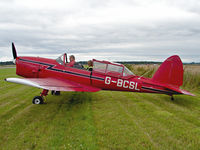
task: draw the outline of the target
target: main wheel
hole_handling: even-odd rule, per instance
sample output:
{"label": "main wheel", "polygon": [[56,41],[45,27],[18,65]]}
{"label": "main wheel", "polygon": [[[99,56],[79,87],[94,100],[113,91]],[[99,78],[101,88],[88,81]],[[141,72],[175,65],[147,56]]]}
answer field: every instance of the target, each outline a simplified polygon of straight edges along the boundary
{"label": "main wheel", "polygon": [[32,101],[33,104],[43,104],[44,102],[43,98],[40,96],[35,96]]}

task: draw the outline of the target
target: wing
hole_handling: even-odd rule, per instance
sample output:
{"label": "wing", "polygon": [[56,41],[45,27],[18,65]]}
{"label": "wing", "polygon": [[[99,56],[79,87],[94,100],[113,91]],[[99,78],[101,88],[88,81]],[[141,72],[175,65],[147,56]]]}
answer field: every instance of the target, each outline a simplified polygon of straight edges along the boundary
{"label": "wing", "polygon": [[96,92],[100,90],[102,90],[101,89],[94,87],[73,82],[69,80],[64,79],[64,80],[52,78],[6,78],[5,81],[21,84],[22,84],[38,88],[50,90],[61,91],[74,91],[91,92]]}

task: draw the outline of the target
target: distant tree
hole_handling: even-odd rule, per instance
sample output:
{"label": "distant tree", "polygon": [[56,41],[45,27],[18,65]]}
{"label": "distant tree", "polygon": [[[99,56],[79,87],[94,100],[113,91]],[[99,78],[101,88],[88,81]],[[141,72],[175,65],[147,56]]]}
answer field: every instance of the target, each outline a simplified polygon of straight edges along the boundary
{"label": "distant tree", "polygon": [[8,61],[4,62],[0,62],[0,65],[13,65],[15,64],[11,61]]}

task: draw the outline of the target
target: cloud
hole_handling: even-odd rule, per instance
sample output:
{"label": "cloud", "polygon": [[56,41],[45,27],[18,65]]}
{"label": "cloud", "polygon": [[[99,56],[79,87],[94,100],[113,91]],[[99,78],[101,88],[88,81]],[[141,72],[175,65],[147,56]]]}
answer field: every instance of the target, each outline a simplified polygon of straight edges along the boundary
{"label": "cloud", "polygon": [[[187,0],[179,0],[175,1],[169,0],[165,0],[161,1],[157,0],[152,1],[136,0],[104,0],[100,1],[96,0],[68,0],[52,1],[42,0],[38,1],[30,0],[2,0],[0,4],[0,61],[4,58],[12,58],[10,42],[15,41],[19,55],[29,55],[49,57],[54,57],[64,52],[73,53],[81,56],[80,60],[90,55],[94,57],[97,55],[99,59],[103,59],[118,55],[124,57],[116,57],[112,60],[126,60],[126,56],[129,60],[157,59],[163,60],[161,56],[167,56],[177,54],[183,56],[186,61],[200,61],[196,58],[191,55],[199,56],[200,54],[199,48],[200,28],[199,12],[200,4],[197,0],[185,1]],[[104,56],[106,54],[111,56]]]}

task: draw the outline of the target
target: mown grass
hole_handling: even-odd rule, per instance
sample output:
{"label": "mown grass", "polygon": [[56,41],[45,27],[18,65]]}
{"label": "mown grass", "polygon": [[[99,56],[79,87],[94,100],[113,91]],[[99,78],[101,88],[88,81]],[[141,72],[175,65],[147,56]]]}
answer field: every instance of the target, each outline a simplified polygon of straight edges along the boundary
{"label": "mown grass", "polygon": [[[41,105],[33,105],[31,101],[33,97],[39,94],[41,90],[34,88],[5,82],[3,78],[16,76],[14,67],[6,69],[0,69],[0,145],[0,149],[77,149],[123,149],[154,149],[158,150],[163,149],[178,149],[182,150],[187,149],[199,149],[200,145],[200,93],[196,87],[193,91],[196,97],[184,96],[175,96],[175,101],[170,101],[169,97],[165,95],[147,94],[124,92],[103,91],[95,93],[69,92],[62,92],[60,96],[47,95],[47,104]],[[147,70],[152,66],[140,66],[139,72],[143,74],[143,67]],[[190,88],[191,81],[184,86]],[[133,67],[136,72],[138,66]],[[192,78],[190,74],[187,78]],[[198,80],[194,82],[200,82]],[[185,76],[184,81],[186,81]]]}

